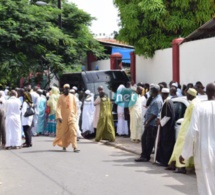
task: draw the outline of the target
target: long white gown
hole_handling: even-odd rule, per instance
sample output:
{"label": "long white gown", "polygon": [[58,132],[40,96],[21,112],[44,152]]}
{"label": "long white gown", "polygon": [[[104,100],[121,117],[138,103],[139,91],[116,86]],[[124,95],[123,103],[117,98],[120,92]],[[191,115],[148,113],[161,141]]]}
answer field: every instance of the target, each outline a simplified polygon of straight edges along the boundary
{"label": "long white gown", "polygon": [[76,126],[77,130],[77,137],[80,137],[78,138],[82,137],[79,125],[79,123],[81,112],[81,106],[82,104],[79,100],[76,94],[75,96],[75,100],[78,113],[77,114],[77,119],[76,123],[77,127]]}
{"label": "long white gown", "polygon": [[33,117],[33,127],[31,129],[32,133],[34,136],[37,135],[37,131],[38,119],[39,111],[38,111],[39,95],[37,92],[34,91],[30,93],[31,95],[33,104],[35,109],[35,113]]}
{"label": "long white gown", "polygon": [[190,125],[185,141],[184,147],[182,153],[183,158],[186,160],[193,156],[194,156],[195,168],[197,177],[197,181],[198,189],[200,195],[215,195],[215,101],[206,101],[198,104],[194,109],[192,116]]}
{"label": "long white gown", "polygon": [[85,131],[90,131],[90,133],[94,133],[93,122],[95,108],[94,105],[94,96],[95,95],[92,94],[88,95],[85,99],[83,104],[82,119],[82,133],[87,132]]}
{"label": "long white gown", "polygon": [[22,142],[22,137],[21,132],[22,134],[21,125],[20,110],[21,104],[19,99],[13,96],[8,100],[6,101],[5,108],[6,124],[5,122],[6,132],[6,147],[17,146],[21,146]]}
{"label": "long white gown", "polygon": [[[116,99],[115,103],[118,104],[117,109],[118,122],[117,123],[117,134],[120,135],[128,135],[129,132],[128,127],[128,122],[129,121],[125,120],[124,110],[125,106],[125,103],[119,99],[120,100]],[[121,84],[121,86],[120,84],[117,90],[117,94],[123,94],[123,90],[125,89],[125,86]]]}
{"label": "long white gown", "polygon": [[118,105],[117,108],[118,121],[117,126],[117,134],[120,135],[128,135],[128,123],[126,119],[125,121],[124,111],[124,107]]}

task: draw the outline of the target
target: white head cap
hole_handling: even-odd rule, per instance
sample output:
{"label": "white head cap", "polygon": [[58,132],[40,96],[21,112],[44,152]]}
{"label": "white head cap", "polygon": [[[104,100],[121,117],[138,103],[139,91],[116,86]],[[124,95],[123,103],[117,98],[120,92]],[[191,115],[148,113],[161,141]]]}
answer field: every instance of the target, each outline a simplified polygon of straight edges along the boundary
{"label": "white head cap", "polygon": [[90,90],[86,90],[85,93],[85,94],[89,95],[91,93]]}
{"label": "white head cap", "polygon": [[161,93],[170,93],[170,92],[169,88],[162,88]]}
{"label": "white head cap", "polygon": [[43,93],[43,90],[42,89],[38,89],[38,91],[39,93]]}
{"label": "white head cap", "polygon": [[72,89],[71,88],[70,93],[75,93],[75,91],[76,90]]}
{"label": "white head cap", "polygon": [[73,86],[72,89],[74,89],[76,92],[78,90],[76,86]]}
{"label": "white head cap", "polygon": [[178,83],[176,82],[177,83],[172,83],[171,87],[172,86],[173,86],[177,88],[178,88]]}
{"label": "white head cap", "polygon": [[152,83],[150,84],[150,88],[154,87],[156,85]]}

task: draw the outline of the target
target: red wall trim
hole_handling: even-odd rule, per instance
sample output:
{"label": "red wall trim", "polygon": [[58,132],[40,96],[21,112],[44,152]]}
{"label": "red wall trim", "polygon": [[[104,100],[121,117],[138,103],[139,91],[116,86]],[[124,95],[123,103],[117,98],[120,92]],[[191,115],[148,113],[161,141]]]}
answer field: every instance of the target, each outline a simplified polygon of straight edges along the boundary
{"label": "red wall trim", "polygon": [[130,52],[130,56],[131,62],[130,67],[131,77],[131,81],[135,81],[133,82],[136,83],[136,56],[135,52]]}
{"label": "red wall trim", "polygon": [[173,81],[180,83],[180,43],[185,39],[183,38],[177,38],[172,41],[172,77]]}
{"label": "red wall trim", "polygon": [[88,52],[87,53],[87,70],[92,70],[92,62],[95,62],[97,59],[95,55],[94,57],[94,54],[90,51]]}
{"label": "red wall trim", "polygon": [[111,70],[120,69],[121,69],[122,65],[122,55],[119,53],[114,53],[110,55],[110,66]]}

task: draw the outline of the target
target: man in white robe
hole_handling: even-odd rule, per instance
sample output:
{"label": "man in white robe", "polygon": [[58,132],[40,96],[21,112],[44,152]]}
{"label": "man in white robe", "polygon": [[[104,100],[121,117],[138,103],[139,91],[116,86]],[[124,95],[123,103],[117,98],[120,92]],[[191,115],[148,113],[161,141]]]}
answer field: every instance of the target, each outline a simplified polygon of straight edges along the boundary
{"label": "man in white robe", "polygon": [[79,99],[78,89],[75,85],[74,87],[73,85],[72,90],[76,91],[74,92],[75,94],[74,95]]}
{"label": "man in white robe", "polygon": [[86,94],[86,98],[84,99],[82,115],[82,134],[83,136],[87,136],[89,134],[93,134],[94,132],[93,124],[94,112],[95,109],[94,104],[94,94],[93,94],[88,90],[86,90],[85,93]]}
{"label": "man in white robe", "polygon": [[22,139],[21,132],[22,132],[21,128],[21,124],[20,111],[21,105],[20,101],[17,97],[17,95],[16,91],[12,90],[10,93],[10,97],[6,102],[5,106],[6,124],[5,122],[6,128],[6,149],[11,149],[9,148],[13,147],[17,149],[21,147],[22,143]]}
{"label": "man in white robe", "polygon": [[80,132],[79,122],[81,114],[81,107],[82,103],[81,102],[78,98],[78,96],[76,96],[76,91],[73,89],[71,89],[70,92],[72,94],[75,96],[75,100],[78,114],[77,112],[77,116],[76,124],[77,132],[77,136],[78,140],[80,138],[82,138],[81,131]]}
{"label": "man in white robe", "polygon": [[35,111],[35,113],[33,119],[33,126],[31,130],[34,137],[35,136],[37,135],[37,131],[38,117],[39,113],[38,109],[39,97],[39,93],[38,95],[37,90],[40,89],[36,86],[35,88],[34,86],[34,91],[30,92],[32,98],[33,104]]}
{"label": "man in white robe", "polygon": [[188,159],[192,156],[194,156],[195,168],[197,177],[197,181],[198,189],[200,195],[215,195],[215,84],[211,83],[207,85],[206,92],[209,101],[205,101],[200,103],[195,107],[193,112],[189,129],[186,137],[184,146],[180,160],[181,163],[184,163],[184,159]]}

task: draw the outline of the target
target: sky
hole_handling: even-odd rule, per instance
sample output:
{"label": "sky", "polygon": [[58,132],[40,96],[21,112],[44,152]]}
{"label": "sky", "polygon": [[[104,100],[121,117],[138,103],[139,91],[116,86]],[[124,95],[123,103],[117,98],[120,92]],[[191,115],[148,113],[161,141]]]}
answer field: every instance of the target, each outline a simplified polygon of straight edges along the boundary
{"label": "sky", "polygon": [[110,36],[113,31],[117,31],[119,30],[118,23],[119,20],[117,14],[118,16],[118,11],[116,7],[113,4],[113,0],[69,0],[69,1],[74,3],[79,7],[77,8],[82,9],[93,16],[94,17],[98,19],[92,22],[92,26],[90,27],[91,31],[95,34],[105,33],[106,35],[104,36]]}

